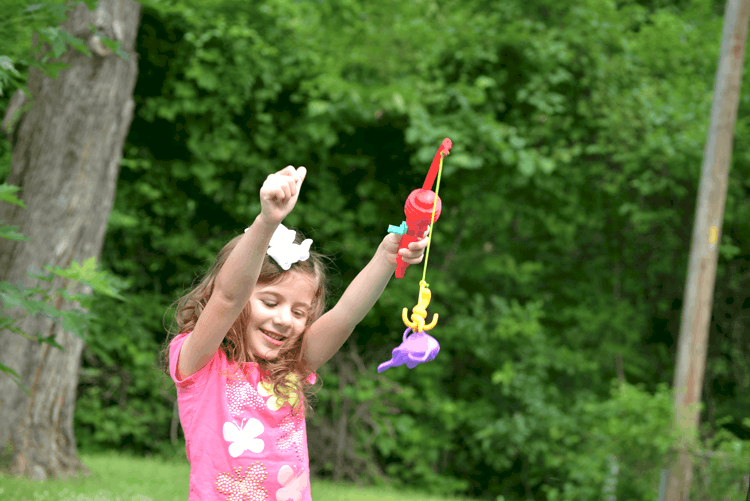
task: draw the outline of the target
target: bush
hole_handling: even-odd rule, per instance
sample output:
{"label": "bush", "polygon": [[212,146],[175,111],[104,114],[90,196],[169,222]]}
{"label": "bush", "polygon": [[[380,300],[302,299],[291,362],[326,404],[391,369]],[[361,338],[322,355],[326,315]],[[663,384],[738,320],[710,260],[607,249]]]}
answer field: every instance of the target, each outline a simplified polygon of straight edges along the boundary
{"label": "bush", "polygon": [[170,452],[170,426],[176,394],[171,380],[161,371],[158,358],[160,349],[159,343],[154,340],[153,332],[159,329],[167,306],[161,296],[145,294],[125,294],[127,302],[116,302],[106,297],[97,296],[91,311],[99,318],[91,321],[84,351],[75,417],[76,436],[81,449],[88,450],[115,448],[156,454],[163,449]]}

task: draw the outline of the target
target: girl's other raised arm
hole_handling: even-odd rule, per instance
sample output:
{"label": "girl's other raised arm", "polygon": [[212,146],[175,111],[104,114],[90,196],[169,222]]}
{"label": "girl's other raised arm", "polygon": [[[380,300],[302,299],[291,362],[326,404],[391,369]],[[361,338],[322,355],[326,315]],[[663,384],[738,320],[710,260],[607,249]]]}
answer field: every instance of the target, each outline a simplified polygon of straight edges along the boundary
{"label": "girl's other raised arm", "polygon": [[303,339],[303,347],[306,358],[312,370],[316,370],[331,358],[341,347],[375,303],[382,293],[396,269],[397,257],[400,253],[404,261],[410,264],[417,264],[422,261],[429,238],[410,243],[408,249],[399,250],[400,237],[394,234],[389,234],[383,240],[373,258],[355,278],[346,290],[337,304],[310,326]]}

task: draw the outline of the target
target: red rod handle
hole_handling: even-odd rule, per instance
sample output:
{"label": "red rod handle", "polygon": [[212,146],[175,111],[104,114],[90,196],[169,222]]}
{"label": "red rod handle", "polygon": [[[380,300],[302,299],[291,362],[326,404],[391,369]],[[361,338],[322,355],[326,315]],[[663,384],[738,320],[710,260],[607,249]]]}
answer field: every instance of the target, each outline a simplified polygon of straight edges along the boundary
{"label": "red rod handle", "polygon": [[[401,238],[399,249],[408,248],[409,244],[425,237],[432,215],[434,206],[435,211],[433,223],[438,220],[441,212],[442,204],[440,198],[432,191],[432,187],[438,173],[441,159],[441,154],[446,157],[452,147],[452,141],[445,137],[433,160],[422,188],[413,191],[409,196],[405,204],[405,212],[408,231]],[[399,254],[397,260],[396,278],[402,278],[409,264],[404,262]],[[434,204],[437,197],[437,205]]]}
{"label": "red rod handle", "polygon": [[[435,212],[434,221],[437,221],[440,215],[442,206],[440,198],[431,190],[417,189],[412,192],[407,199],[404,210],[405,212],[408,231],[402,236],[399,247],[399,251],[403,248],[407,248],[409,244],[425,237],[431,219],[436,197],[437,197],[437,204],[435,207]],[[400,255],[397,258],[396,278],[403,278],[406,268],[410,265],[404,261]]]}

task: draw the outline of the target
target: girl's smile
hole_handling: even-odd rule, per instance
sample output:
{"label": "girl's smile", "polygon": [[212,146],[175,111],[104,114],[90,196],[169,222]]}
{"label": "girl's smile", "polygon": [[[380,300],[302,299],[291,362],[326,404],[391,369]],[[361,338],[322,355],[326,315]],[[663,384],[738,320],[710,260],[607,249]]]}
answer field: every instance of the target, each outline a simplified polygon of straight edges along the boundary
{"label": "girl's smile", "polygon": [[303,333],[307,325],[307,321],[312,309],[312,303],[316,288],[314,281],[309,275],[298,272],[292,271],[285,273],[280,281],[271,285],[257,285],[250,297],[250,316],[248,328],[248,344],[254,355],[270,360],[278,356],[279,350],[286,338],[296,338]]}

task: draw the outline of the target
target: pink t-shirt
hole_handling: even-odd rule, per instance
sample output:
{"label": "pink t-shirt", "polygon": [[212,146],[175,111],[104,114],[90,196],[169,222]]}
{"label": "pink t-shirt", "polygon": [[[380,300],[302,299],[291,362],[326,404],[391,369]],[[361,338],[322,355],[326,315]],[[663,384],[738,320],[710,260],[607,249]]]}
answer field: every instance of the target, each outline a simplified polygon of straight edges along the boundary
{"label": "pink t-shirt", "polygon": [[207,365],[193,375],[181,380],[177,379],[177,363],[180,350],[189,333],[177,335],[170,343],[170,373],[177,387],[180,420],[185,434],[187,457],[191,465],[189,488],[189,501],[311,501],[306,430],[303,411],[293,416],[289,403],[281,408],[269,385],[261,384],[257,363],[247,363],[245,378],[233,378],[222,375],[238,367],[235,363],[230,364],[220,348]]}

